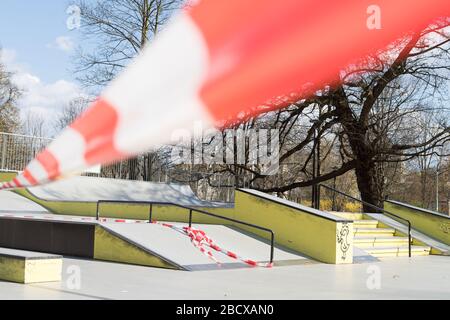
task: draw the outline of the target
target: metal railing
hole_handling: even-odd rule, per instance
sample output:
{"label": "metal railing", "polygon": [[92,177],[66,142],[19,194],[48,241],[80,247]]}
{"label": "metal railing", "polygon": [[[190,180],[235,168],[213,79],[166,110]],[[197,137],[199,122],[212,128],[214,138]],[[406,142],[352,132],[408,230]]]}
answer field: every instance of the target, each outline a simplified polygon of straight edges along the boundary
{"label": "metal railing", "polygon": [[222,216],[218,215],[202,210],[178,204],[170,202],[144,201],[137,201],[115,200],[97,200],[96,215],[97,222],[100,218],[100,206],[102,203],[119,204],[144,204],[149,205],[149,213],[148,222],[150,223],[154,220],[152,219],[153,211],[153,205],[173,206],[185,209],[189,211],[189,217],[188,224],[191,229],[192,225],[193,212],[205,215],[232,222],[243,225],[260,230],[266,232],[270,233],[270,263],[272,263],[274,258],[274,232],[270,229],[235,219]]}
{"label": "metal railing", "polygon": [[322,187],[331,191],[335,194],[336,193],[342,195],[360,203],[364,205],[372,208],[378,211],[383,214],[392,216],[393,217],[403,221],[407,223],[408,229],[408,253],[410,258],[411,256],[411,248],[412,242],[411,229],[411,225],[410,221],[384,209],[370,203],[357,198],[340,191],[336,189],[323,184],[318,184],[319,188]]}

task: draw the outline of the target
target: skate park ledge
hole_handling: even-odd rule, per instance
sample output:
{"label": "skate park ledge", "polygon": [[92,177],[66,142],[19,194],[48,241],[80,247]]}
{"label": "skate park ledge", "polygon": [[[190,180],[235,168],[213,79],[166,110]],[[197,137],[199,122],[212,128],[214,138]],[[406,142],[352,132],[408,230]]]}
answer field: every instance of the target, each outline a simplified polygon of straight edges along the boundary
{"label": "skate park ledge", "polygon": [[415,229],[447,245],[450,245],[450,217],[439,213],[414,206],[397,201],[391,200],[386,200],[384,203],[385,208],[391,212],[403,218],[407,219],[411,222]]}
{"label": "skate park ledge", "polygon": [[0,280],[27,284],[30,283],[61,281],[62,263],[62,256],[50,254],[45,254],[37,252],[0,248]]}

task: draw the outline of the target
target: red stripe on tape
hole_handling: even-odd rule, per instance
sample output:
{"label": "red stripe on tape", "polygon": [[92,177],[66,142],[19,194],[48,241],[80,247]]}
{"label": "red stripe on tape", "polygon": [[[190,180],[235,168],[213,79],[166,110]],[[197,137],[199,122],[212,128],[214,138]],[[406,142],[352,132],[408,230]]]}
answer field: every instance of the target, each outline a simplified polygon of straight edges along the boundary
{"label": "red stripe on tape", "polygon": [[88,164],[94,164],[102,162],[110,162],[127,156],[116,149],[114,143],[114,135],[118,121],[118,113],[112,105],[104,99],[100,98],[72,124],[70,127],[80,133],[83,137],[86,143],[85,159]]}
{"label": "red stripe on tape", "polygon": [[23,173],[22,174],[25,179],[33,186],[38,184],[38,181],[36,180],[28,169],[25,169]]}
{"label": "red stripe on tape", "polygon": [[13,182],[18,188],[22,187],[22,185],[16,177],[15,179],[14,177]]}
{"label": "red stripe on tape", "polygon": [[60,173],[59,165],[58,161],[51,152],[47,149],[40,153],[36,156],[36,160],[40,163],[46,172],[49,180],[52,180],[61,174]]}
{"label": "red stripe on tape", "polygon": [[257,262],[252,260],[244,260],[244,262],[248,264],[253,266],[257,266]]}

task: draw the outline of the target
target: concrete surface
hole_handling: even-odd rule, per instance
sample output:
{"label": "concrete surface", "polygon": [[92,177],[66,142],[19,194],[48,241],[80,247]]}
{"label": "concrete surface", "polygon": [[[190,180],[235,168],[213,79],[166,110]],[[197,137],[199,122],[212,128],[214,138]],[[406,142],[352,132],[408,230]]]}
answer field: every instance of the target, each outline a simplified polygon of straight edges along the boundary
{"label": "concrete surface", "polygon": [[70,201],[93,202],[100,200],[150,201],[169,202],[175,202],[182,205],[214,207],[221,206],[225,207],[230,205],[224,203],[204,201],[198,198],[193,192],[189,185],[124,180],[81,176],[76,176],[70,178],[61,180],[42,186],[28,188],[29,192],[41,199],[51,201]]}
{"label": "concrete surface", "polygon": [[47,212],[47,210],[41,206],[21,196],[9,191],[0,191],[0,212],[13,212],[17,211],[23,213],[24,211],[28,212],[32,212],[41,213]]}
{"label": "concrete surface", "polygon": [[[25,285],[4,282],[0,282],[0,299],[175,299],[179,300],[190,299],[363,299],[450,299],[450,258],[442,256],[427,256],[425,257],[385,259],[381,262],[363,264],[343,265],[318,264],[277,267],[271,269],[259,268],[196,272],[176,271],[103,262],[64,258],[62,283],[52,283]],[[379,274],[379,290],[376,285],[368,287],[367,283],[377,284],[370,279]]]}
{"label": "concrete surface", "polygon": [[[218,252],[211,250],[215,256],[222,264],[219,266],[193,246],[187,236],[170,228],[155,224],[100,223],[102,226],[115,234],[147,249],[189,270],[200,270],[247,267],[246,264],[230,258]],[[205,231],[206,235],[221,247],[236,253],[244,258],[255,260],[259,262],[267,262],[270,258],[270,244],[263,239],[250,234],[246,234],[228,227],[220,225],[214,225],[194,224],[193,227]],[[277,264],[313,263],[308,259],[296,253],[277,247],[274,252],[274,259]],[[182,226],[186,226],[186,224],[172,223],[175,225]]]}
{"label": "concrete surface", "polygon": [[0,257],[13,257],[27,259],[31,260],[48,259],[55,259],[62,258],[62,256],[58,255],[51,254],[38,252],[30,251],[20,250],[5,248],[0,248]]}

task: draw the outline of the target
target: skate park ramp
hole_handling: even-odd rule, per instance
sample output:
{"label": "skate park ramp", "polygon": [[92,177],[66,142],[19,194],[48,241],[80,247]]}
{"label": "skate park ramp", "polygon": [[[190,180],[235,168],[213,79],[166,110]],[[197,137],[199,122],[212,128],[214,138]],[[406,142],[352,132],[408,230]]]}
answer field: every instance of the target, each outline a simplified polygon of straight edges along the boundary
{"label": "skate park ramp", "polygon": [[[171,222],[186,223],[190,216],[190,208],[196,208],[192,215],[193,224],[205,224],[205,229],[212,227],[220,228],[245,236],[247,240],[237,241],[228,247],[225,239],[223,245],[217,238],[222,236],[220,231],[216,237],[214,229],[211,236],[219,245],[248,259],[267,262],[269,249],[264,257],[254,256],[254,252],[243,247],[240,253],[241,244],[257,240],[259,244],[267,245],[268,234],[250,227],[225,220],[228,218],[272,230],[275,234],[275,244],[293,251],[283,250],[289,253],[302,253],[315,260],[328,263],[351,263],[351,237],[337,244],[340,234],[348,229],[351,235],[351,221],[333,216],[302,206],[285,203],[268,195],[247,190],[236,190],[234,204],[204,201],[195,196],[189,185],[129,181],[91,177],[73,177],[39,187],[13,191],[47,209],[53,215],[69,223],[72,217],[85,218],[96,224],[96,229],[104,228],[94,222],[97,212],[101,219],[112,219],[159,220]],[[126,230],[108,230],[122,237],[117,242],[119,247],[125,246],[132,237]],[[200,262],[188,259],[179,263],[194,270]],[[172,203],[186,207],[162,204],[153,206],[137,203],[138,201]],[[101,206],[97,206],[97,200],[125,201],[127,203],[105,203]],[[275,256],[275,260],[283,261],[303,259],[298,255],[290,258],[279,258]],[[147,250],[152,248],[145,246],[146,240],[132,239]],[[142,257],[142,248],[135,253]],[[225,256],[224,264],[230,263]],[[16,248],[26,250],[34,250],[27,248]],[[61,226],[63,221],[57,221]],[[91,229],[85,232],[91,234]],[[197,210],[204,210],[202,214]],[[211,214],[218,216],[212,218]],[[124,226],[125,229],[133,227]]]}
{"label": "skate park ramp", "polygon": [[18,212],[25,213],[23,212],[30,213],[47,213],[48,211],[43,207],[38,204],[19,195],[13,192],[7,191],[0,191],[0,213],[11,213]]}
{"label": "skate park ramp", "polygon": [[[252,267],[240,261],[232,259],[221,253],[212,250],[214,255],[221,263],[220,265],[203,254],[191,242],[188,236],[170,228],[157,224],[151,224],[143,222],[125,223],[120,223],[108,219],[104,222],[96,222],[93,218],[73,217],[46,214],[34,215],[0,214],[0,247],[19,250],[24,250],[114,262],[170,269],[193,271],[210,270],[217,270]],[[202,230],[222,248],[233,252],[245,259],[249,259],[263,263],[268,262],[270,258],[270,243],[263,239],[239,230],[221,225],[212,225],[194,224],[193,226]],[[315,262],[304,256],[286,249],[276,246],[274,252],[274,266],[307,264]],[[186,226],[186,223],[174,225]]]}
{"label": "skate park ramp", "polygon": [[191,206],[203,206],[214,207],[227,205],[219,202],[211,202],[202,200],[197,197],[192,190],[189,185],[185,185],[172,183],[164,183],[126,180],[92,177],[77,176],[67,179],[61,180],[42,186],[26,189],[34,196],[39,199],[47,201],[86,202],[95,202],[106,199],[111,200],[134,201],[174,202],[182,205]]}
{"label": "skate park ramp", "polygon": [[[228,269],[233,268],[245,268],[249,265],[212,250],[211,251],[221,264],[218,264],[200,252],[198,248],[194,247],[187,236],[175,230],[156,224],[138,224],[102,223],[101,227],[110,234],[149,252],[155,256],[161,257],[171,265],[176,266],[180,269],[192,271]],[[268,262],[270,258],[270,243],[263,239],[223,225],[209,225],[199,224],[192,227],[202,230],[220,246],[245,258],[255,260],[262,263]],[[285,248],[275,247],[274,254],[274,266],[293,265],[313,263],[313,261],[297,253],[292,252]],[[119,250],[103,248],[97,246],[95,254],[96,259],[104,260],[117,261],[122,254]],[[181,226],[186,224],[173,224]]]}
{"label": "skate park ramp", "polygon": [[[126,180],[94,177],[76,176],[60,180],[41,186],[14,190],[13,192],[38,204],[54,214],[86,216],[94,217],[96,213],[96,205],[98,200],[110,200],[136,202],[145,201],[171,203],[192,207],[205,207],[217,209],[227,209],[232,208],[234,204],[201,200],[196,196],[189,185],[185,185],[173,183],[164,183]],[[119,217],[126,211],[129,218],[142,219],[148,216],[146,206],[115,205],[115,209],[109,214]],[[8,172],[0,172],[0,181],[8,181],[14,177],[16,173]]]}

